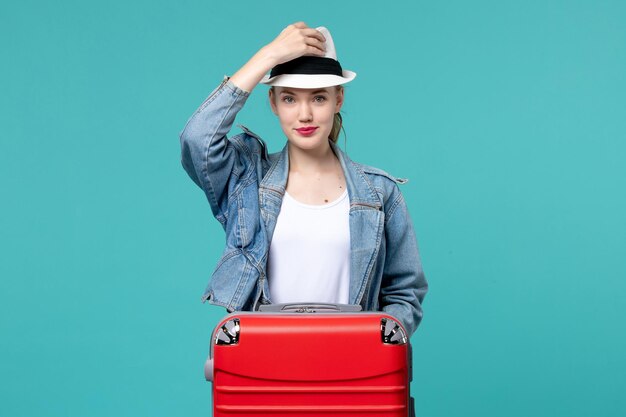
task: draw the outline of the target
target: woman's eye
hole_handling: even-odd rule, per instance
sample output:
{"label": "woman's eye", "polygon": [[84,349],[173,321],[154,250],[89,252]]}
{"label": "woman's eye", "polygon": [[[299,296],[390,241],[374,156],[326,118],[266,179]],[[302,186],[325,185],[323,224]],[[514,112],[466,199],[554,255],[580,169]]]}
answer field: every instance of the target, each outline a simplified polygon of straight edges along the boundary
{"label": "woman's eye", "polygon": [[[283,102],[288,103],[292,103],[296,101],[290,96],[284,96],[282,99]],[[314,99],[315,102],[319,103],[323,102],[327,100],[325,96],[315,96]]]}

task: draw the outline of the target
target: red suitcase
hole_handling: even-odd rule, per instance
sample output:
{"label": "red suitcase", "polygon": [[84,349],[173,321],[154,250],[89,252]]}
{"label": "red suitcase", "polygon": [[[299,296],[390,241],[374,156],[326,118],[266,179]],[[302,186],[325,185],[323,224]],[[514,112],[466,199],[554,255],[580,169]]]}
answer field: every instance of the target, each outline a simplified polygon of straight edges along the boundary
{"label": "red suitcase", "polygon": [[380,312],[360,312],[360,306],[312,304],[275,304],[261,307],[259,312],[234,312],[222,319],[213,332],[211,352],[205,366],[205,378],[213,382],[213,412],[215,417],[235,416],[240,417],[278,416],[283,417],[308,416],[338,417],[342,416],[405,417],[414,415],[413,399],[410,395],[409,384],[412,375],[410,343],[399,321],[390,315]]}

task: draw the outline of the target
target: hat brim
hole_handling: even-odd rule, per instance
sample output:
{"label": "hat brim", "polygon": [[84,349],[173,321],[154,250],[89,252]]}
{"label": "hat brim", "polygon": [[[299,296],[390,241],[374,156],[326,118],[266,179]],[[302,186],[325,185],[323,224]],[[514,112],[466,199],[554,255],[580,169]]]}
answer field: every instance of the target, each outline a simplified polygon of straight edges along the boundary
{"label": "hat brim", "polygon": [[342,76],[327,74],[283,74],[270,78],[269,75],[265,75],[259,82],[271,86],[291,87],[296,88],[321,88],[344,84],[353,80],[356,76],[355,72],[347,70],[342,70]]}

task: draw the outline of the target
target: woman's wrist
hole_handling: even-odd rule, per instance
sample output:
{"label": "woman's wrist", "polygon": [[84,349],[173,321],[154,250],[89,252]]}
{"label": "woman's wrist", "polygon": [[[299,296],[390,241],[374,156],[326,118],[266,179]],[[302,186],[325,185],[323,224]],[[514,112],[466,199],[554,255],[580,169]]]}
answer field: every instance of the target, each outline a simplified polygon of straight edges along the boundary
{"label": "woman's wrist", "polygon": [[252,91],[269,70],[275,66],[276,59],[270,48],[263,47],[242,67],[230,78],[230,81],[238,87],[245,91],[250,92]]}
{"label": "woman's wrist", "polygon": [[266,72],[272,68],[277,65],[277,59],[276,55],[273,51],[269,44],[260,49],[255,56],[259,54],[259,59],[263,61],[267,68]]}

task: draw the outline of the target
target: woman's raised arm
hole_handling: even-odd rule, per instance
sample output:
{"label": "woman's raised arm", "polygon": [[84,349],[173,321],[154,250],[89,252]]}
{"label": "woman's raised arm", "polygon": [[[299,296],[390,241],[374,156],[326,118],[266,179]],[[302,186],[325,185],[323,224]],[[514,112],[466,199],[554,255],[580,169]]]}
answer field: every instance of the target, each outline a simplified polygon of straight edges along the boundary
{"label": "woman's raised arm", "polygon": [[227,219],[227,205],[231,175],[241,162],[236,150],[229,142],[227,137],[237,114],[241,109],[251,92],[267,72],[276,65],[304,55],[324,55],[324,37],[317,29],[308,28],[302,21],[288,26],[270,43],[262,48],[242,67],[231,77],[226,76],[218,87],[214,89],[189,119],[180,135],[182,165],[193,181],[204,190],[214,215],[223,225]]}

